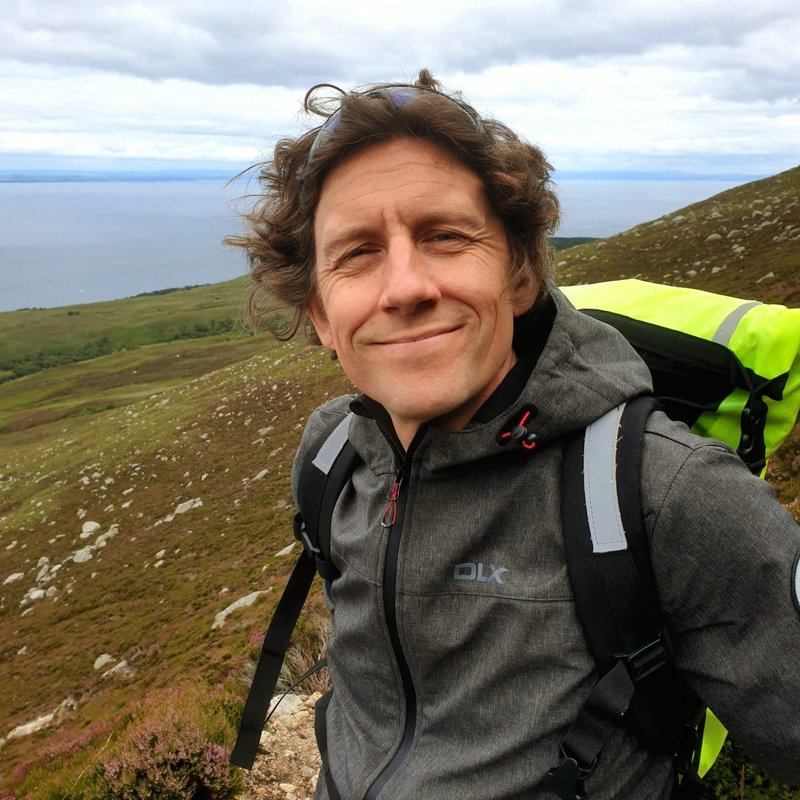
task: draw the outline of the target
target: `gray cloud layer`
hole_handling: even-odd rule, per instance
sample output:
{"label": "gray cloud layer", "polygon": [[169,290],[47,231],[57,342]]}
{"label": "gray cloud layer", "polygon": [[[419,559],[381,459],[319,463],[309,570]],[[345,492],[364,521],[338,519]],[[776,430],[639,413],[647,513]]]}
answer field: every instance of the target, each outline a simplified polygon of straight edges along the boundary
{"label": "gray cloud layer", "polygon": [[411,78],[420,66],[428,66],[452,89],[462,89],[471,102],[543,145],[558,166],[569,169],[703,169],[766,173],[796,163],[800,128],[800,8],[795,0],[605,0],[496,0],[489,8],[488,0],[405,0],[400,9],[381,12],[374,0],[278,2],[195,0],[4,0],[0,19],[0,154],[249,161],[272,139],[298,129],[300,100],[310,84],[332,81],[346,88],[365,82]]}
{"label": "gray cloud layer", "polygon": [[490,6],[472,1],[441,5],[437,10],[416,0],[383,17],[375,4],[306,2],[250,3],[187,2],[171,0],[148,4],[126,0],[113,4],[96,0],[18,0],[9,4],[0,21],[4,57],[30,63],[99,69],[156,80],[178,78],[210,84],[251,83],[301,88],[322,80],[353,82],[397,77],[402,70],[428,65],[442,71],[470,73],[534,58],[589,63],[613,57],[670,58],[685,66],[735,77],[735,85],[713,82],[706,90],[717,96],[771,100],[800,98],[799,66],[800,14],[795,0],[764,0],[758,3],[736,0],[660,3],[613,0],[604,3],[569,0],[536,3],[502,0]]}

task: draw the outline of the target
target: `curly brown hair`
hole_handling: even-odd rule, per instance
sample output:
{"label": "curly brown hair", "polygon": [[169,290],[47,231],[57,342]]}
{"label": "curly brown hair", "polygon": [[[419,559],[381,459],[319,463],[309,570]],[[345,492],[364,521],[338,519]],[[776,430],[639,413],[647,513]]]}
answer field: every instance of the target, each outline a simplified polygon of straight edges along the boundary
{"label": "curly brown hair", "polygon": [[[326,175],[341,161],[371,145],[403,137],[427,139],[444,147],[480,177],[485,186],[489,202],[505,226],[512,256],[508,285],[528,285],[543,293],[553,271],[550,238],[559,220],[559,204],[550,180],[552,168],[540,149],[524,141],[500,121],[483,118],[456,93],[446,93],[427,70],[422,70],[414,83],[370,85],[347,93],[331,84],[318,84],[305,95],[304,110],[325,118],[323,123],[295,139],[282,139],[276,144],[272,161],[254,165],[261,189],[251,210],[244,215],[244,233],[227,237],[225,243],[245,250],[250,264],[251,286],[247,309],[253,325],[277,303],[293,311],[293,317],[276,333],[281,339],[293,336],[305,318],[305,310],[316,292],[314,234],[314,214]],[[324,95],[325,90],[334,90],[338,96]]]}

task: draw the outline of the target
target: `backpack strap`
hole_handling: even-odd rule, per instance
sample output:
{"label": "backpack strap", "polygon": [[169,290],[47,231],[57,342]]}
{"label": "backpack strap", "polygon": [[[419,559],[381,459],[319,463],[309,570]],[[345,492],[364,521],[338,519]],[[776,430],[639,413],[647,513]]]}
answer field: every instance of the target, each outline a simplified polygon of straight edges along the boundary
{"label": "backpack strap", "polygon": [[335,419],[319,434],[301,467],[298,484],[297,499],[299,510],[293,521],[294,535],[304,546],[308,554],[315,559],[317,570],[324,580],[334,580],[339,574],[330,557],[331,525],[334,508],[340,494],[360,459],[348,438],[349,427],[353,414],[349,413],[341,419]]}
{"label": "backpack strap", "polygon": [[230,763],[249,770],[253,764],[271,701],[293,630],[306,599],[315,574],[315,562],[304,551],[297,561],[265,635],[253,679],[244,707],[237,738],[230,757]]}
{"label": "backpack strap", "polygon": [[[684,719],[684,704],[676,701],[671,670],[667,668],[671,654],[670,642],[661,622],[660,606],[649,555],[649,548],[644,528],[640,494],[641,451],[645,425],[656,404],[654,398],[642,396],[612,410],[564,443],[562,519],[568,571],[575,601],[576,612],[601,676],[562,741],[560,762],[545,778],[544,785],[565,800],[575,800],[583,796],[583,784],[592,772],[605,743],[625,717],[643,743],[652,751],[673,754]],[[657,709],[651,701],[660,697]]]}
{"label": "backpack strap", "polygon": [[252,683],[245,703],[237,739],[230,757],[230,763],[248,769],[252,767],[289,642],[317,571],[326,580],[334,580],[339,574],[330,558],[330,537],[332,513],[337,499],[359,459],[347,437],[351,414],[341,419],[336,419],[321,432],[312,444],[299,476],[298,499],[300,510],[293,521],[294,533],[304,546],[278,604],[264,638]]}

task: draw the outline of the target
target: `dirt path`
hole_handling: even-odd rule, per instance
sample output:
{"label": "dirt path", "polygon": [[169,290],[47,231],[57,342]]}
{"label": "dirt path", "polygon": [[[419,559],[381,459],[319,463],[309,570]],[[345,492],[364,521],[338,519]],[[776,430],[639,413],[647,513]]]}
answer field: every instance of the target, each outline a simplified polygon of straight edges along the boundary
{"label": "dirt path", "polygon": [[261,738],[261,746],[252,770],[246,773],[246,788],[240,800],[311,800],[320,766],[319,756],[313,732],[313,720],[314,704],[320,697],[318,693],[310,696],[290,695],[285,698],[270,720]]}

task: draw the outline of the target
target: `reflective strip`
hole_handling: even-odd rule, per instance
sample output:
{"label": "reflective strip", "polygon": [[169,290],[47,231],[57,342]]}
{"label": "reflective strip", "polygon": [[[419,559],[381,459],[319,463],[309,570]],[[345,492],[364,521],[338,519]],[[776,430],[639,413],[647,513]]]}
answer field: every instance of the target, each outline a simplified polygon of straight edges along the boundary
{"label": "reflective strip", "polygon": [[336,459],[342,450],[348,438],[349,425],[352,417],[352,413],[348,413],[344,418],[336,427],[323,444],[312,463],[324,474],[328,474]]}
{"label": "reflective strip", "polygon": [[627,550],[627,542],[621,519],[616,488],[616,456],[619,425],[624,408],[624,404],[613,409],[588,426],[585,432],[584,457],[584,486],[588,521],[594,552],[598,553]]}
{"label": "reflective strip", "polygon": [[722,322],[715,333],[712,340],[716,343],[727,346],[740,321],[749,310],[761,304],[759,301],[752,301],[741,305],[728,314]]}
{"label": "reflective strip", "polygon": [[794,576],[793,587],[794,591],[793,598],[796,608],[800,613],[800,554],[798,554],[794,564]]}

